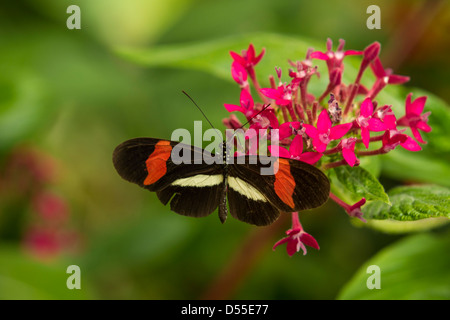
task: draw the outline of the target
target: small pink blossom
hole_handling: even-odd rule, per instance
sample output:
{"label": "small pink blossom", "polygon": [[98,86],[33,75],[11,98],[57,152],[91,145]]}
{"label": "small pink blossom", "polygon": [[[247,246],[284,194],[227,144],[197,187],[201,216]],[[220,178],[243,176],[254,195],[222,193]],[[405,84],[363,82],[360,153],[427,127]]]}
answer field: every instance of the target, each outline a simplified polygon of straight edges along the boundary
{"label": "small pink blossom", "polygon": [[411,151],[419,151],[422,149],[418,143],[413,139],[407,135],[402,133],[404,129],[402,130],[387,130],[382,138],[383,150],[385,153],[394,149],[399,145],[405,149]]}
{"label": "small pink blossom", "polygon": [[343,157],[349,166],[353,167],[357,162],[357,158],[355,154],[355,150],[356,138],[351,137],[346,139],[341,140],[340,145],[340,149],[341,147]]}
{"label": "small pink blossom", "polygon": [[319,250],[320,248],[317,242],[314,237],[304,231],[299,221],[297,212],[292,212],[292,228],[286,231],[287,237],[284,238],[275,243],[273,250],[278,246],[282,244],[287,243],[287,247],[286,247],[288,255],[291,256],[303,249],[303,255],[306,255],[307,251],[305,245],[312,247]]}
{"label": "small pink blossom", "polygon": [[306,129],[306,133],[313,139],[313,145],[316,151],[320,153],[325,151],[329,143],[333,140],[339,139],[345,135],[352,127],[352,123],[337,125],[332,127],[332,123],[328,115],[327,110],[322,110],[319,116],[317,123],[317,128],[309,124],[305,124],[302,126]]}
{"label": "small pink blossom", "polygon": [[355,120],[356,125],[361,128],[361,136],[364,144],[368,149],[370,138],[370,131],[377,132],[386,130],[385,124],[379,119],[372,117],[373,111],[373,104],[370,98],[366,98],[362,103],[360,109],[360,114]]}
{"label": "small pink blossom", "polygon": [[256,113],[254,109],[254,101],[250,93],[246,89],[242,89],[241,91],[240,98],[240,105],[228,104],[224,104],[224,105],[228,112],[238,111],[242,113],[246,116],[247,119],[249,119]]}
{"label": "small pink blossom", "polygon": [[363,51],[349,50],[344,51],[345,40],[341,39],[339,41],[339,45],[336,50],[337,51],[332,51],[332,40],[328,37],[327,44],[327,51],[325,52],[315,51],[311,53],[311,58],[322,60],[326,61],[329,72],[330,83],[331,82],[338,84],[340,83],[342,74],[343,68],[342,62],[345,56],[352,55],[359,55],[363,54]]}
{"label": "small pink blossom", "polygon": [[[251,123],[252,123],[249,128],[252,129],[256,130],[269,128],[272,129],[276,129],[279,127],[279,123],[274,111],[271,107],[268,107],[268,108],[262,111],[263,112],[255,111],[258,114],[253,118]],[[264,105],[263,108],[265,107]]]}
{"label": "small pink blossom", "polygon": [[66,220],[69,214],[66,202],[64,199],[57,195],[46,191],[41,191],[33,197],[32,202],[34,209],[40,216],[46,220],[51,221],[57,221],[61,222]]}
{"label": "small pink blossom", "polygon": [[256,56],[255,51],[253,44],[250,44],[247,50],[243,50],[241,55],[237,54],[236,52],[230,51],[230,54],[234,61],[238,63],[244,68],[245,68],[252,79],[256,78],[255,77],[254,71],[253,67],[258,64],[264,55],[265,51],[264,47],[261,52],[258,56]]}
{"label": "small pink blossom", "polygon": [[235,61],[232,64],[231,70],[232,78],[242,87],[246,87],[248,86],[247,77],[247,73],[244,67],[239,63]]}
{"label": "small pink blossom", "polygon": [[269,146],[269,151],[272,155],[277,157],[288,158],[305,162],[309,164],[314,165],[318,161],[319,161],[323,154],[318,152],[307,152],[303,153],[303,139],[301,135],[296,135],[292,141],[288,152],[287,148],[276,146]]}
{"label": "small pink blossom", "polygon": [[384,124],[387,130],[395,130],[397,125],[397,121],[394,113],[391,108],[391,106],[386,105],[382,107],[376,110],[376,111],[373,115],[374,118],[377,118],[381,120]]}
{"label": "small pink blossom", "polygon": [[431,132],[431,127],[427,124],[428,120],[428,116],[432,113],[428,112],[422,114],[426,101],[427,97],[425,96],[420,97],[411,102],[412,92],[407,97],[405,110],[406,112],[404,116],[397,121],[398,125],[409,126],[412,132],[415,139],[421,143],[426,143],[422,138],[419,130],[426,132]]}
{"label": "small pink blossom", "polygon": [[366,199],[364,198],[361,199],[361,200],[350,206],[346,208],[345,209],[349,216],[358,218],[359,219],[364,222],[368,222],[363,218],[363,212],[362,214],[361,207],[366,203]]}
{"label": "small pink blossom", "polygon": [[292,102],[292,96],[293,94],[292,89],[290,85],[281,84],[277,89],[268,88],[264,88],[260,89],[260,92],[267,97],[275,100],[275,104],[279,105],[280,106],[286,106],[291,104]]}
{"label": "small pink blossom", "polygon": [[411,79],[406,76],[396,75],[392,74],[392,69],[384,69],[384,68],[378,56],[370,65],[371,68],[377,79],[376,80],[371,90],[369,91],[368,96],[373,98],[388,84],[402,84],[409,81]]}

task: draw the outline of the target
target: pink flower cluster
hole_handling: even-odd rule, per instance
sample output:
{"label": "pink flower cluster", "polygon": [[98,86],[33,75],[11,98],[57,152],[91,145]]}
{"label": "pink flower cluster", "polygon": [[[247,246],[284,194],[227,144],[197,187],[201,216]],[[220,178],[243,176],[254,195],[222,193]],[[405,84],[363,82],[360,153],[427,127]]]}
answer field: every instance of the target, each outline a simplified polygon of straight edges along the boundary
{"label": "pink flower cluster", "polygon": [[4,164],[0,169],[0,208],[7,206],[10,201],[18,201],[17,211],[31,212],[26,218],[26,225],[17,231],[23,233],[21,241],[24,249],[36,258],[44,260],[55,258],[63,252],[67,252],[76,248],[80,239],[79,234],[72,225],[69,206],[66,199],[55,190],[55,160],[46,154],[36,149],[28,147],[20,147],[12,150]]}
{"label": "pink flower cluster", "polygon": [[[265,48],[257,55],[252,44],[240,54],[230,51],[232,59],[231,74],[234,80],[240,87],[240,96],[239,105],[231,104],[224,104],[227,111],[241,113],[250,122],[250,129],[279,129],[279,147],[269,146],[269,152],[273,155],[303,161],[325,170],[343,165],[354,166],[360,165],[358,157],[384,154],[399,146],[410,151],[421,151],[420,143],[425,143],[419,131],[427,132],[431,131],[428,121],[429,112],[423,113],[426,97],[420,97],[412,101],[412,93],[406,97],[405,114],[400,117],[394,114],[391,104],[379,106],[375,99],[379,92],[388,84],[402,84],[409,81],[409,77],[392,74],[392,70],[384,68],[379,58],[380,46],[378,42],[373,43],[361,51],[351,50],[344,50],[345,41],[341,39],[335,52],[332,48],[332,41],[328,39],[326,52],[308,50],[304,60],[294,62],[289,61],[291,67],[288,71],[289,81],[282,82],[282,68],[275,67],[276,77],[269,75],[270,87],[261,87],[256,76],[255,67],[265,55]],[[317,242],[301,228],[297,213],[292,215],[293,226],[288,233],[289,240],[283,240],[277,244],[288,242],[288,254],[304,248],[302,242],[318,248]],[[325,61],[328,69],[329,82],[321,95],[315,96],[308,90],[308,85],[313,77],[320,77],[318,69],[313,63],[314,59]],[[342,78],[344,71],[343,59],[350,55],[358,55],[362,57],[360,68],[354,82],[349,84],[343,83]],[[347,204],[330,193],[331,198],[345,209],[348,214],[364,221],[360,208],[365,202],[364,198],[353,205]],[[237,129],[242,125],[235,113],[224,119],[224,123],[228,128]],[[371,69],[376,80],[368,87],[360,83],[367,69]],[[404,132],[409,126],[413,138]]]}

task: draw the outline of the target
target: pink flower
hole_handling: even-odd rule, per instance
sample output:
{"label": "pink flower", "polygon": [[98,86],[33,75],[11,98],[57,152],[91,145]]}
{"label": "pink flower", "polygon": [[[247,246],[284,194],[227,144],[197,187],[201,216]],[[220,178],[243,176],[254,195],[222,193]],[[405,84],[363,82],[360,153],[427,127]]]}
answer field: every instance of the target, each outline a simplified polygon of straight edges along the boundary
{"label": "pink flower", "polygon": [[382,138],[383,151],[386,152],[390,151],[394,149],[399,145],[407,150],[412,151],[419,151],[422,149],[418,143],[413,139],[407,135],[402,133],[405,129],[401,130],[387,130]]}
{"label": "pink flower", "polygon": [[376,80],[371,90],[369,91],[368,96],[373,98],[388,84],[402,84],[410,80],[410,78],[406,76],[396,75],[392,74],[392,69],[384,69],[384,68],[378,56],[370,65],[371,68],[377,79]]}
{"label": "pink flower", "polygon": [[319,116],[317,123],[317,128],[309,124],[305,124],[302,126],[306,129],[306,133],[313,139],[313,145],[316,151],[321,153],[325,151],[329,143],[333,140],[339,139],[345,135],[352,127],[352,123],[337,125],[332,127],[332,123],[328,115],[327,110],[322,110]]}
{"label": "pink flower", "polygon": [[422,114],[427,97],[425,96],[420,97],[411,102],[412,92],[407,96],[406,103],[406,112],[404,116],[397,121],[398,125],[409,126],[416,140],[422,143],[426,143],[422,138],[419,130],[426,132],[431,132],[431,127],[427,124],[428,120],[428,116],[432,113],[428,112]]}
{"label": "pink flower", "polygon": [[314,152],[307,152],[303,153],[303,139],[301,135],[296,135],[293,140],[290,146],[289,151],[286,148],[277,146],[278,147],[272,146],[268,147],[269,151],[272,155],[277,157],[288,158],[305,162],[309,164],[314,165],[323,155],[322,153]]}
{"label": "pink flower", "polygon": [[344,51],[343,49],[346,42],[342,39],[339,40],[339,45],[334,53],[332,50],[332,45],[333,45],[332,41],[329,37],[327,43],[327,51],[325,52],[315,51],[311,53],[311,58],[313,58],[326,61],[328,67],[330,78],[332,78],[332,73],[338,70],[339,74],[339,83],[342,72],[343,67],[342,66],[342,62],[345,56],[352,55],[359,55],[363,53],[363,51],[349,50]]}
{"label": "pink flower", "polygon": [[231,69],[231,73],[233,78],[237,83],[243,87],[247,87],[248,86],[247,77],[247,73],[245,69],[242,65],[235,61],[232,64]]}
{"label": "pink flower", "polygon": [[31,253],[39,258],[44,259],[52,258],[61,252],[62,246],[59,235],[56,230],[50,229],[43,227],[34,227],[27,230],[24,240],[24,245],[25,249]]}
{"label": "pink flower", "polygon": [[354,150],[355,150],[356,138],[351,137],[346,139],[341,140],[340,145],[340,149],[341,147],[343,157],[348,164],[352,167],[354,166],[357,161],[357,159]]}
{"label": "pink flower", "polygon": [[[276,129],[279,127],[279,123],[274,111],[271,107],[268,107],[268,108],[261,112],[254,110],[257,114],[252,120],[251,124],[249,128],[252,129],[256,130],[263,129],[267,128]],[[263,108],[265,107],[264,105]]]}
{"label": "pink flower", "polygon": [[366,200],[367,199],[363,198],[361,200],[354,204],[350,206],[344,208],[348,214],[349,216],[358,218],[359,219],[364,222],[368,222],[362,217],[363,215],[361,208],[366,202]]}
{"label": "pink flower", "polygon": [[247,50],[243,50],[241,55],[238,54],[230,50],[230,54],[234,61],[238,63],[244,68],[246,69],[252,79],[255,77],[254,71],[253,68],[262,58],[265,52],[265,49],[263,48],[261,53],[257,56],[255,54],[255,50],[253,44],[250,44]]}
{"label": "pink flower", "polygon": [[297,212],[292,212],[292,228],[286,231],[286,233],[288,236],[280,240],[273,246],[273,251],[278,246],[282,244],[287,243],[287,247],[286,247],[288,255],[291,256],[302,249],[305,256],[307,252],[305,245],[312,247],[318,250],[320,249],[318,244],[314,237],[304,231],[300,223]]}
{"label": "pink flower", "polygon": [[280,106],[286,106],[291,104],[292,100],[292,89],[290,85],[281,84],[277,89],[268,88],[264,88],[260,89],[261,93],[269,98],[274,99],[276,104]]}
{"label": "pink flower", "polygon": [[366,199],[364,198],[352,205],[350,205],[343,201],[335,195],[332,193],[330,193],[330,198],[344,209],[350,217],[355,217],[359,219],[363,222],[367,222],[363,217],[363,212],[362,214],[361,207],[366,203]]}
{"label": "pink flower", "polygon": [[280,141],[293,135],[302,134],[304,133],[304,130],[302,126],[302,123],[298,121],[293,121],[295,122],[286,122],[282,124],[278,127],[279,131],[279,139]]}
{"label": "pink flower", "polygon": [[254,109],[254,101],[251,95],[246,89],[242,89],[241,91],[240,98],[240,105],[226,104],[224,104],[224,105],[228,112],[238,111],[242,113],[249,119],[256,113]]}
{"label": "pink flower", "polygon": [[396,129],[397,121],[394,113],[391,108],[391,106],[385,105],[377,110],[373,115],[374,118],[377,118],[381,120],[384,124],[387,130],[394,130]]}
{"label": "pink flower", "polygon": [[372,102],[370,98],[366,98],[361,105],[360,114],[355,120],[356,125],[361,128],[361,136],[364,144],[368,149],[370,137],[370,131],[378,132],[381,131],[385,131],[386,127],[384,123],[379,119],[372,117],[373,111],[373,106]]}
{"label": "pink flower", "polygon": [[56,221],[63,221],[67,220],[68,216],[68,211],[67,204],[64,199],[53,193],[45,191],[41,191],[34,196],[32,203],[35,211],[39,214],[46,220],[55,222]]}

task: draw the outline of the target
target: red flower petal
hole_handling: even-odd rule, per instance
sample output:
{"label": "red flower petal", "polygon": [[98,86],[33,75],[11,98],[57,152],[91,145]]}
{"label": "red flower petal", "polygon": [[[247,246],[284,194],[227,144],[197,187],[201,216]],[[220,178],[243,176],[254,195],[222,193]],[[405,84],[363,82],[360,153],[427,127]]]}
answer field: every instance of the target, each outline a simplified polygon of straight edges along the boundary
{"label": "red flower petal", "polygon": [[316,151],[321,153],[325,151],[327,147],[327,144],[321,142],[320,139],[316,139],[318,138],[314,139],[313,140],[313,145]]}
{"label": "red flower petal", "polygon": [[431,131],[431,127],[425,122],[423,121],[419,121],[416,125],[417,129],[419,129],[425,132],[429,132]]}
{"label": "red flower petal", "polygon": [[389,84],[402,84],[408,82],[410,79],[410,77],[398,75],[390,75],[388,81]]}
{"label": "red flower petal", "polygon": [[328,114],[327,110],[322,110],[322,111],[319,116],[317,123],[317,128],[318,132],[327,132],[331,127],[332,123],[328,115]]}
{"label": "red flower petal", "polygon": [[291,156],[297,157],[301,155],[303,151],[303,139],[301,135],[296,135],[293,140],[291,144],[289,149]]}
{"label": "red flower petal", "polygon": [[314,237],[309,234],[305,232],[302,232],[300,236],[300,241],[307,245],[316,249],[319,250],[320,248],[317,242]]}
{"label": "red flower petal", "polygon": [[245,68],[247,64],[247,61],[243,57],[236,53],[232,51],[230,51],[230,54],[234,61],[235,61]]}
{"label": "red flower petal", "polygon": [[407,150],[412,151],[418,151],[422,150],[422,149],[418,143],[413,139],[411,137],[407,136],[406,141],[400,144],[401,146]]}
{"label": "red flower petal", "polygon": [[361,127],[361,136],[364,144],[366,148],[368,148],[370,139],[370,131],[365,127]]}
{"label": "red flower petal", "polygon": [[263,88],[259,90],[261,93],[269,98],[273,99],[277,99],[279,96],[279,94],[277,89],[267,88]]}
{"label": "red flower petal", "polygon": [[247,80],[247,73],[244,67],[239,63],[235,61],[232,63],[231,72],[232,76],[235,81],[239,84],[241,84],[245,81]]}
{"label": "red flower petal", "polygon": [[228,112],[238,111],[244,113],[244,115],[246,111],[245,108],[242,107],[237,105],[229,104],[224,104],[225,107]]}
{"label": "red flower petal", "polygon": [[370,98],[366,98],[362,103],[361,105],[360,112],[361,115],[367,118],[368,117],[372,116],[373,110],[373,106],[372,102]]}
{"label": "red flower petal", "polygon": [[413,126],[410,127],[412,133],[416,140],[422,143],[426,143],[421,136],[421,135],[417,128]]}
{"label": "red flower petal", "polygon": [[313,58],[321,60],[325,60],[325,61],[331,58],[326,54],[322,52],[318,51],[314,51],[316,52],[312,52],[310,57]]}
{"label": "red flower petal", "polygon": [[[408,100],[407,99],[406,112],[407,114],[411,114],[420,115],[423,111],[426,101],[427,97],[425,96],[423,96],[416,99],[411,103],[408,104]],[[407,98],[408,99],[409,97],[409,103],[411,100],[412,93],[410,93]]]}
{"label": "red flower petal", "polygon": [[307,163],[313,165],[318,161],[320,160],[323,155],[322,153],[316,152],[305,152],[299,156],[299,160]]}
{"label": "red flower petal", "polygon": [[245,110],[249,110],[253,109],[254,105],[254,103],[253,99],[251,95],[246,89],[242,89],[241,92],[240,99],[240,103],[243,108],[245,108]]}
{"label": "red flower petal", "polygon": [[318,130],[313,126],[308,124],[303,124],[303,128],[305,129],[306,134],[310,137],[314,139],[316,138],[318,134]]}
{"label": "red flower petal", "polygon": [[345,147],[342,151],[342,153],[343,157],[348,164],[352,167],[353,167],[356,162],[356,156],[354,152],[354,150],[346,148]]}
{"label": "red flower petal", "polygon": [[347,123],[345,124],[337,125],[331,128],[330,133],[330,139],[335,140],[339,139],[345,135],[351,129],[353,125],[352,123]]}
{"label": "red flower petal", "polygon": [[375,118],[372,118],[368,120],[369,125],[368,128],[370,131],[377,132],[384,131],[387,129],[385,124],[379,119]]}
{"label": "red flower petal", "polygon": [[290,153],[286,148],[272,145],[270,145],[269,147],[268,145],[268,149],[271,155],[271,156],[278,157],[286,158],[290,158]]}

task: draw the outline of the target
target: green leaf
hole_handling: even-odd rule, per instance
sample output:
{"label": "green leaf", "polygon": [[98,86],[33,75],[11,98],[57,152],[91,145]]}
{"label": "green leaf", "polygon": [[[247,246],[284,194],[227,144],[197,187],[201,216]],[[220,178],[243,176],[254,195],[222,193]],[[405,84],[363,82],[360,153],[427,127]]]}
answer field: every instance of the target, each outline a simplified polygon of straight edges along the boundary
{"label": "green leaf", "polygon": [[[323,44],[310,40],[301,38],[269,33],[257,33],[245,35],[229,37],[216,40],[194,43],[187,43],[176,45],[157,46],[146,49],[128,48],[123,47],[116,49],[116,53],[128,60],[143,66],[154,67],[171,67],[205,71],[227,81],[233,82],[231,75],[231,67],[232,59],[228,51],[234,51],[239,53],[248,47],[251,42],[255,47],[257,54],[259,54],[263,48],[267,48],[264,57],[258,65],[256,71],[257,75],[261,75],[263,81],[262,85],[268,85],[268,75],[275,75],[275,66],[286,68],[290,67],[287,59],[296,60],[304,59],[308,48],[315,47],[322,47]],[[323,91],[326,87],[327,77],[321,77],[321,79],[313,79],[321,83],[320,90]],[[319,61],[318,65],[323,65],[323,70],[326,70],[326,65]],[[286,80],[288,79],[286,71],[285,73]]]}
{"label": "green leaf", "polygon": [[402,149],[396,149],[381,157],[382,161],[382,172],[386,175],[397,179],[428,183],[434,183],[450,187],[450,169],[449,162],[432,155],[432,154],[421,151],[413,154],[412,152]]}
{"label": "green leaf", "polygon": [[358,220],[352,220],[352,223],[357,224],[362,227],[362,226],[371,228],[385,233],[392,234],[401,234],[427,231],[444,225],[449,223],[450,219],[443,217],[439,217],[437,218],[430,218],[412,221],[402,221],[387,219],[383,220],[369,219],[365,224]]}
{"label": "green leaf", "polygon": [[83,280],[84,269],[82,268],[80,280],[81,280],[81,289],[68,289],[66,283],[70,274],[67,273],[67,267],[73,263],[73,259],[70,263],[62,263],[63,261],[52,262],[48,261],[44,264],[32,256],[25,254],[19,247],[12,247],[2,246],[0,249],[0,299],[40,300],[45,299],[59,300],[64,299],[87,299],[92,298],[91,291],[91,287],[88,282]]}
{"label": "green leaf", "polygon": [[[447,255],[450,249],[450,238],[448,234],[440,236],[425,233],[407,237],[384,249],[363,265],[343,288],[339,294],[338,299],[348,300],[353,299],[365,299],[369,300],[382,299],[402,300],[407,299],[411,300],[434,299],[450,299],[450,260]],[[367,272],[368,267],[374,265],[380,267],[380,289],[368,289],[367,284],[368,279],[374,272]]]}
{"label": "green leaf", "polygon": [[367,201],[374,200],[379,200],[389,204],[389,198],[385,192],[383,187],[377,179],[370,173],[362,167],[357,167],[342,166],[329,170],[334,172],[337,180],[342,188],[346,188],[346,191],[350,192],[356,195],[360,198],[364,197]]}
{"label": "green leaf", "polygon": [[445,217],[450,218],[450,190],[446,187],[431,185],[409,186],[396,187],[388,192],[392,205],[390,206],[379,201],[369,203],[362,208],[366,219],[389,219],[405,221],[411,221],[428,218]]}
{"label": "green leaf", "polygon": [[46,121],[46,116],[48,112],[47,102],[48,98],[47,89],[40,79],[36,75],[12,71],[0,75],[0,152],[8,148],[22,140],[32,135],[39,126]]}
{"label": "green leaf", "polygon": [[[429,121],[432,131],[428,133],[420,132],[427,144],[421,144],[423,151],[413,153],[400,147],[378,158],[382,161],[382,174],[388,176],[398,179],[445,185],[450,187],[450,169],[450,141],[448,137],[450,134],[450,126],[447,125],[450,121],[450,107],[442,100],[430,93],[419,89],[407,90],[397,86],[389,86],[380,93],[378,101],[382,104],[392,105],[393,110],[399,119],[405,112],[405,100],[408,93],[413,92],[412,100],[422,96],[427,96],[424,112],[430,111]],[[407,129],[406,134],[412,136],[410,129]]]}

